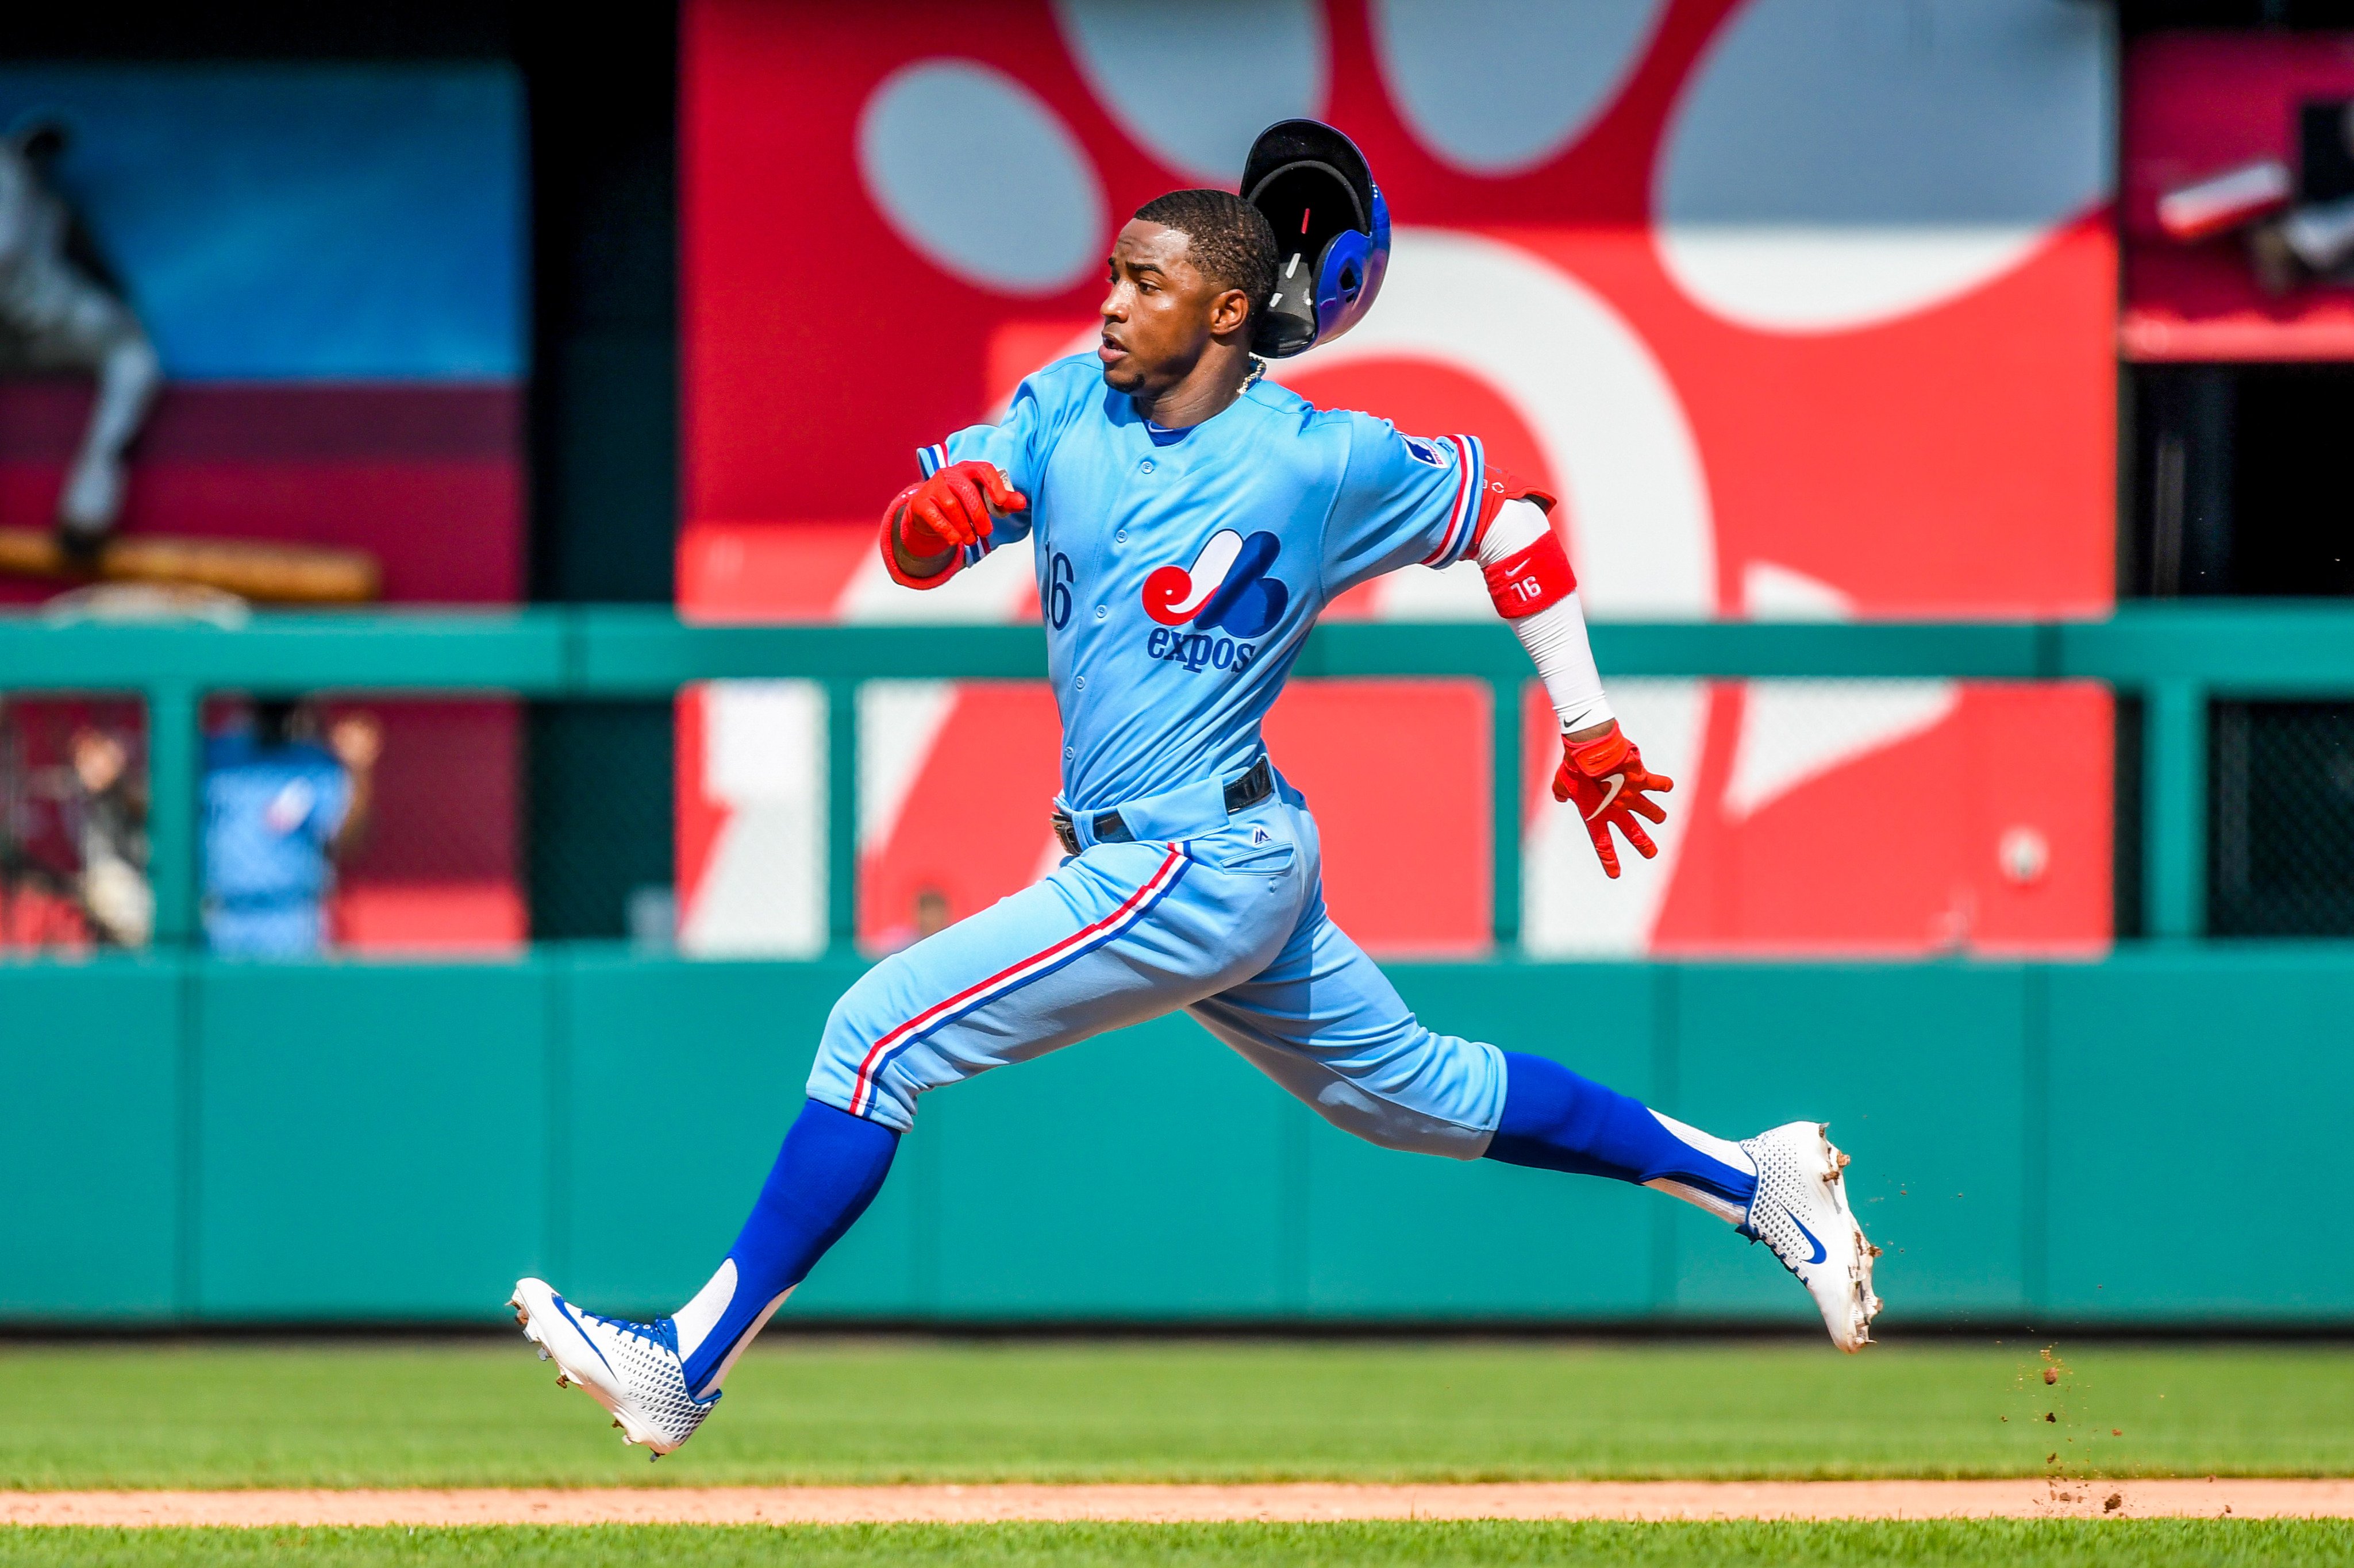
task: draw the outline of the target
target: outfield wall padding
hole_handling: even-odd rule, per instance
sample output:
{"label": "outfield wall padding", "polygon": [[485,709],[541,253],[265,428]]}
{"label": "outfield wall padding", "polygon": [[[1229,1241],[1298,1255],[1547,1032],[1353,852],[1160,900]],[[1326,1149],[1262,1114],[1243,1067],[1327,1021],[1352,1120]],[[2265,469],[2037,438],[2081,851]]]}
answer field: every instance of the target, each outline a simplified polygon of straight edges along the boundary
{"label": "outfield wall padding", "polygon": [[[592,1306],[666,1310],[690,1294],[727,1245],[795,1110],[822,1022],[854,963],[683,962],[598,947],[544,947],[518,962],[254,964],[166,958],[0,966],[0,1319],[17,1325],[493,1319],[516,1275],[542,1271]],[[2354,948],[2183,945],[2076,964],[1396,964],[1391,972],[1433,1026],[1548,1054],[1727,1136],[1806,1115],[1825,1118],[1853,1157],[1853,1200],[1878,1242],[1890,1321],[2354,1325],[2354,1173],[2337,1145],[2354,1092]],[[1383,1151],[1331,1130],[1182,1017],[1126,1031],[928,1097],[882,1196],[788,1310],[843,1319],[1804,1319],[1806,1305],[1769,1255],[1682,1204],[1609,1183]]]}

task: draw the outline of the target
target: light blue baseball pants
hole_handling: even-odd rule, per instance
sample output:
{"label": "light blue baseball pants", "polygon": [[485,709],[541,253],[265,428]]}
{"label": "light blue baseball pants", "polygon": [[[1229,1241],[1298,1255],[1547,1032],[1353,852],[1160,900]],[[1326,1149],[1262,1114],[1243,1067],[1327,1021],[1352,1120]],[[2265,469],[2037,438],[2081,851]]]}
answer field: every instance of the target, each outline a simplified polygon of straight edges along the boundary
{"label": "light blue baseball pants", "polygon": [[1229,817],[1213,785],[1120,807],[1136,842],[1096,843],[1081,821],[1081,852],[1047,878],[875,965],[834,1006],[808,1086],[808,1097],[904,1133],[923,1092],[1180,1009],[1334,1125],[1384,1147],[1473,1160],[1484,1153],[1503,1111],[1506,1064],[1496,1046],[1435,1033],[1419,1023],[1377,966],[1330,919],[1321,895],[1319,832],[1302,798],[1288,788]]}

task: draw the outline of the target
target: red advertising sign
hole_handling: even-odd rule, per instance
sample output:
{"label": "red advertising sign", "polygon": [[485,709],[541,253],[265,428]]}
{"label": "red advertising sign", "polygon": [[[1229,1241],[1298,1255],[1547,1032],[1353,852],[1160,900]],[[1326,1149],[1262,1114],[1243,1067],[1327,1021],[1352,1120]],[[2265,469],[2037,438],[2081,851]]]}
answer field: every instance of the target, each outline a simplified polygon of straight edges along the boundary
{"label": "red advertising sign", "polygon": [[[1590,614],[1616,619],[1919,617],[2099,612],[2112,600],[2115,254],[2108,222],[2112,49],[2100,9],[2020,0],[1860,8],[1808,0],[1671,0],[1606,7],[1305,0],[1164,14],[1102,0],[856,7],[691,0],[684,48],[685,487],[681,603],[702,616],[1001,620],[1035,614],[1036,586],[1019,550],[933,596],[892,588],[872,549],[875,514],[912,474],[914,448],[992,414],[1024,372],[1091,342],[1104,249],[1119,220],[1166,188],[1233,183],[1253,133],[1277,118],[1314,114],[1343,128],[1367,154],[1398,227],[1383,296],[1363,324],[1273,372],[1315,402],[1363,408],[1414,431],[1476,431],[1498,461],[1554,489]],[[1524,932],[1539,952],[1918,950],[1943,946],[2090,948],[2109,934],[2110,713],[2101,692],[1910,683],[1613,683],[1614,704],[1654,765],[1680,780],[1661,858],[1606,885],[1579,831],[1530,781]],[[1486,942],[1484,696],[1459,685],[1299,683],[1269,719],[1269,747],[1323,821],[1332,907],[1371,948],[1474,952]],[[912,684],[870,690],[860,789],[867,938],[892,942],[1002,895],[1049,864],[1055,719],[1044,690]],[[705,950],[806,947],[816,936],[814,698],[756,686],[692,698],[681,753],[683,928]],[[1331,612],[1399,620],[1490,616],[1476,570],[1384,577]],[[906,802],[952,786],[992,832],[928,842]]]}

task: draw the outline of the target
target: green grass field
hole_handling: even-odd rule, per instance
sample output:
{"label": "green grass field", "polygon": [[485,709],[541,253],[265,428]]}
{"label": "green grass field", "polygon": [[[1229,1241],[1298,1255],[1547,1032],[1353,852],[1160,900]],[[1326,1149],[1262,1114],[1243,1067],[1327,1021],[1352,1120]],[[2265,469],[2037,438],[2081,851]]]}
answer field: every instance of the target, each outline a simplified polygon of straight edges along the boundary
{"label": "green grass field", "polygon": [[0,1350],[0,1485],[5,1488],[682,1484],[980,1480],[1495,1479],[1566,1478],[1961,1477],[2049,1473],[2354,1475],[2354,1349],[2062,1347],[2058,1385],[2044,1385],[2040,1345],[1887,1347],[1851,1360],[1801,1342],[1700,1345],[1107,1343],[981,1345],[774,1340],[750,1353],[731,1380],[726,1402],[694,1444],[657,1467],[622,1446],[585,1395],[561,1392],[521,1340],[352,1347],[285,1345],[23,1347]]}
{"label": "green grass field", "polygon": [[[0,1351],[0,1486],[16,1489],[293,1486],[713,1484],[926,1480],[1198,1480],[2232,1474],[2354,1475],[2354,1349],[2061,1347],[2057,1384],[2043,1383],[2041,1345],[1888,1347],[1853,1361],[1801,1343],[1617,1345],[1538,1344],[946,1343],[773,1340],[746,1358],[721,1412],[689,1447],[658,1467],[622,1446],[585,1396],[561,1393],[523,1343],[388,1341],[381,1345],[21,1346]],[[175,1531],[0,1530],[0,1564],[245,1564],[291,1558],[314,1564],[894,1564],[1755,1563],[2354,1563],[2354,1526],[2338,1522],[2110,1520],[1897,1524],[1447,1524],[885,1527]]]}

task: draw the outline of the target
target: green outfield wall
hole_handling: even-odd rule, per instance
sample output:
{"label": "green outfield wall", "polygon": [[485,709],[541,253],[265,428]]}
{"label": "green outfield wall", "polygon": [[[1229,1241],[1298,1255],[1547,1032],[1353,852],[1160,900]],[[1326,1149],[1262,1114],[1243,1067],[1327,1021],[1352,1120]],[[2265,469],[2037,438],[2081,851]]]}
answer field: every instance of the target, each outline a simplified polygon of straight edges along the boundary
{"label": "green outfield wall", "polygon": [[[795,1109],[822,1019],[858,964],[648,960],[611,948],[544,948],[514,963],[247,965],[188,957],[0,966],[0,1318],[16,1324],[493,1319],[512,1278],[535,1270],[600,1307],[664,1309],[684,1299],[726,1245]],[[1392,972],[1429,1022],[1556,1057],[1711,1128],[1735,1136],[1783,1118],[1824,1116],[1850,1151],[1857,1207],[1881,1244],[1888,1322],[2354,1324],[2354,1177],[2339,1146],[2354,1091],[2354,948],[2158,944],[2087,964],[1396,965]],[[1805,1304],[1768,1255],[1680,1203],[1616,1184],[1383,1151],[1331,1130],[1182,1017],[1117,1033],[929,1097],[884,1194],[788,1310],[849,1319],[1802,1320]]]}
{"label": "green outfield wall", "polygon": [[[0,966],[0,1322],[39,1324],[493,1319],[513,1277],[536,1269],[600,1307],[663,1309],[684,1299],[726,1245],[794,1110],[827,1008],[855,974],[857,684],[878,678],[1035,678],[1045,649],[1037,627],[695,626],[647,608],[581,607],[511,611],[253,616],[230,625],[88,623],[0,613],[0,691],[128,691],[145,701],[157,949],[152,956]],[[1598,625],[1596,651],[1613,675],[2098,680],[2143,704],[2137,822],[2144,941],[2088,963],[1543,964],[1517,959],[1521,895],[1517,837],[1491,834],[1494,962],[1391,966],[1404,992],[1435,1026],[1545,1053],[1720,1133],[1819,1116],[1855,1156],[1854,1196],[1883,1257],[1888,1323],[2354,1325],[2354,1173],[2338,1141],[2354,1107],[2354,945],[2205,941],[2210,704],[2354,695],[2354,608],[2274,603],[2131,605],[2097,622]],[[1682,1204],[1597,1181],[1383,1152],[1330,1130],[1182,1018],[1118,1033],[932,1097],[884,1194],[790,1309],[835,1319],[1801,1321],[1807,1309],[1770,1257]],[[197,713],[208,692],[501,693],[553,702],[664,698],[685,681],[809,678],[826,691],[829,952],[814,962],[703,963],[551,943],[504,962],[236,964],[196,951]],[[1307,641],[1298,676],[1467,676],[1490,683],[1495,819],[1517,818],[1525,655],[1501,626],[1331,624]]]}

